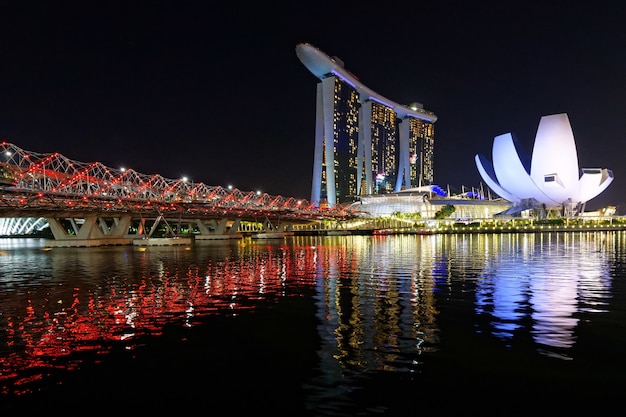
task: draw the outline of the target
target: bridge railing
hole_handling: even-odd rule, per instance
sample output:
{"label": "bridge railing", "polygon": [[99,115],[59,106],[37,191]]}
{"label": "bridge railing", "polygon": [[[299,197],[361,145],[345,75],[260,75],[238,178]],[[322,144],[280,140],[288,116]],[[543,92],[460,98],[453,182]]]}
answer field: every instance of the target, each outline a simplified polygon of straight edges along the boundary
{"label": "bridge railing", "polygon": [[0,142],[0,165],[14,177],[10,184],[3,185],[4,192],[0,204],[12,208],[49,209],[53,207],[60,210],[72,209],[95,210],[107,209],[134,210],[160,209],[181,212],[202,212],[218,214],[221,209],[225,213],[237,213],[244,215],[288,216],[306,218],[343,218],[355,216],[347,205],[337,205],[331,208],[321,208],[307,200],[255,192],[207,185],[201,182],[191,183],[183,179],[169,179],[157,174],[148,175],[129,169],[119,169],[108,167],[99,162],[88,163],[72,160],[58,153],[39,153],[25,150],[7,142]]}

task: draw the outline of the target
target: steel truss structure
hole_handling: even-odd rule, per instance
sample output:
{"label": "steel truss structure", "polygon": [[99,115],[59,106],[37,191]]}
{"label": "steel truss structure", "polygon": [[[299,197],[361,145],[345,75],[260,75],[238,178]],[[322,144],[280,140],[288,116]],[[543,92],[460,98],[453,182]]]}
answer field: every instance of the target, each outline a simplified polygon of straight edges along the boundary
{"label": "steel truss structure", "polygon": [[356,216],[347,205],[324,209],[320,209],[306,200],[291,197],[275,196],[252,191],[248,192],[216,186],[209,186],[199,182],[190,183],[184,179],[167,179],[158,174],[148,175],[129,169],[124,170],[108,167],[99,162],[86,163],[73,160],[58,153],[38,153],[22,149],[11,143],[1,142],[0,147],[0,168],[4,173],[0,193],[0,217],[46,217],[46,215],[76,217],[90,213],[145,213],[149,215],[178,215],[197,218],[219,218],[230,217],[251,221],[268,218],[298,221],[351,218]]}

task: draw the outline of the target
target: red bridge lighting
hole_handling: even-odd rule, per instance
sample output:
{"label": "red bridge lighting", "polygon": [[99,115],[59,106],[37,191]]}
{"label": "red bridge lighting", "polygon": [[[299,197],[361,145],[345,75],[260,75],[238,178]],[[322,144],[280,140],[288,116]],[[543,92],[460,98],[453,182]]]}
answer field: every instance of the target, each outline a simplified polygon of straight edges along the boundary
{"label": "red bridge lighting", "polygon": [[157,174],[147,175],[129,169],[121,170],[107,167],[98,162],[86,163],[72,160],[58,153],[40,154],[24,150],[10,143],[1,142],[0,152],[11,156],[8,163],[14,174],[16,184],[10,190],[4,189],[0,201],[0,210],[29,203],[29,208],[47,210],[57,206],[78,207],[92,211],[103,210],[103,206],[110,209],[115,203],[121,209],[135,212],[147,210],[155,212],[160,208],[200,215],[204,213],[208,216],[241,216],[251,220],[259,216],[288,217],[295,220],[313,218],[346,218],[351,215],[346,206],[326,209],[321,217],[319,208],[305,200],[290,197],[274,196],[254,191],[244,192],[232,187],[211,186],[195,181],[191,187],[179,179],[167,179]]}

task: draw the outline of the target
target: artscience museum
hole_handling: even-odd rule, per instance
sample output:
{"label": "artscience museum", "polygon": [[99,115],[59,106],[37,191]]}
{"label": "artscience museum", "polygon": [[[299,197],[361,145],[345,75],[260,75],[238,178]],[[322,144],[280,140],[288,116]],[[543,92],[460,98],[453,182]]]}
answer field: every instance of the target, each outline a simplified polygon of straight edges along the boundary
{"label": "artscience museum", "polygon": [[513,204],[504,214],[514,215],[525,210],[535,210],[560,209],[563,215],[580,215],[584,211],[585,203],[602,193],[613,182],[613,172],[606,168],[585,168],[579,169],[577,151],[571,126],[566,113],[543,116],[540,120],[531,157],[527,156],[513,134],[507,133],[495,137],[492,150],[492,162],[482,155],[475,155],[476,165],[483,180],[494,193]]}
{"label": "artscience museum", "polygon": [[[379,196],[361,196],[360,201],[354,204],[362,212],[372,217],[390,216],[394,213],[412,213],[419,212],[424,219],[433,219],[444,206],[454,206],[454,211],[450,218],[491,219],[497,217],[545,217],[550,213],[568,217],[593,215],[584,211],[586,202],[603,192],[613,181],[613,172],[606,168],[579,168],[577,152],[572,130],[567,113],[544,116],[540,119],[532,154],[528,156],[512,133],[503,134],[495,137],[492,149],[492,162],[482,155],[475,155],[475,163],[484,182],[499,198],[485,198],[483,191],[470,197],[466,193],[454,196],[444,192],[438,193],[432,191],[433,186],[416,188]],[[592,214],[597,216],[612,215],[614,207]]]}

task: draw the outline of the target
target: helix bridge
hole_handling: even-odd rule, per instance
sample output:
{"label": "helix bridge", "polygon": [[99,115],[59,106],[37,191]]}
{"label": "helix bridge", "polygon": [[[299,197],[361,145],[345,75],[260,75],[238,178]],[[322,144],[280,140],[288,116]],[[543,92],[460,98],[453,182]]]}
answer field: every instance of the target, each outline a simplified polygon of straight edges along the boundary
{"label": "helix bridge", "polygon": [[169,179],[157,174],[143,174],[130,169],[108,167],[99,162],[82,162],[71,159],[59,153],[39,153],[25,150],[11,143],[1,142],[0,147],[0,218],[56,218],[115,217],[119,215],[150,217],[201,219],[236,219],[240,221],[277,221],[304,222],[328,219],[343,220],[355,217],[349,206],[321,207],[307,200],[227,187],[207,185],[201,182],[190,182],[184,178]]}

